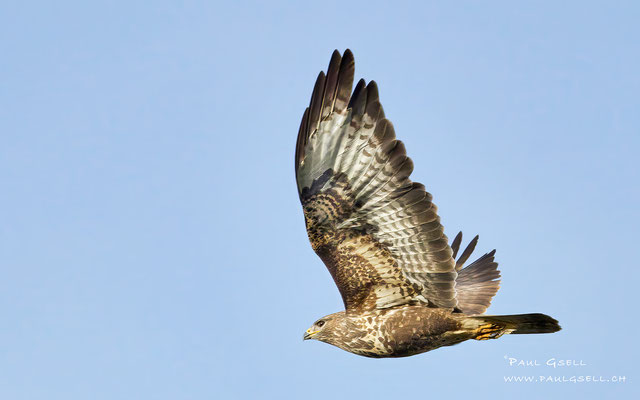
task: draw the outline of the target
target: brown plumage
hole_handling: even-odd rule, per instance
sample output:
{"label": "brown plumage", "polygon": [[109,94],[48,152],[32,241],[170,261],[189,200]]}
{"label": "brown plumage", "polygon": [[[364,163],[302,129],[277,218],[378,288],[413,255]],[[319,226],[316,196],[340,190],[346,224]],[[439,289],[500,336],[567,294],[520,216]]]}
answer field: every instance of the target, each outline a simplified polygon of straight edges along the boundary
{"label": "brown plumage", "polygon": [[414,167],[402,142],[396,140],[393,125],[386,119],[380,102],[376,83],[360,80],[351,94],[355,71],[353,54],[347,49],[342,56],[336,50],[332,56],[327,73],[320,72],[308,107],[304,112],[298,135],[295,158],[295,171],[308,234],[313,248],[326,265],[343,298],[345,310],[320,319],[306,332],[305,337],[324,341],[356,354],[373,357],[398,357],[412,355],[466,340],[496,338],[506,333],[545,333],[560,330],[556,320],[542,314],[503,316],[480,316],[487,308],[498,289],[500,276],[494,259],[495,249],[463,269],[479,238],[474,238],[456,261],[463,234],[458,234],[450,247],[431,197],[423,185],[408,179]]}

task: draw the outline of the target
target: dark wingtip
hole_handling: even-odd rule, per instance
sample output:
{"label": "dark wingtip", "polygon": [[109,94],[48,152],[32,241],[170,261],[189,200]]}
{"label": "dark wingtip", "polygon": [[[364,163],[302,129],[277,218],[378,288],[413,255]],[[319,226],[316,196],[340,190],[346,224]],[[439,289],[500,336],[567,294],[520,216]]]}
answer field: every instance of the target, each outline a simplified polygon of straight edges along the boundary
{"label": "dark wingtip", "polygon": [[470,242],[465,249],[458,260],[456,262],[456,270],[459,270],[458,271],[463,267],[465,262],[466,262],[473,252],[476,246],[479,239],[479,235],[476,235]]}
{"label": "dark wingtip", "polygon": [[459,247],[461,243],[462,237],[462,231],[460,231],[456,236],[452,242],[451,246],[450,246],[453,252],[452,257],[454,259],[456,258]]}
{"label": "dark wingtip", "polygon": [[331,57],[327,70],[328,71],[329,71],[333,68],[337,69],[341,61],[342,57],[338,50],[334,50]]}
{"label": "dark wingtip", "polygon": [[378,86],[375,80],[371,80],[367,85],[367,104],[371,103],[375,101],[379,101],[379,93]]}

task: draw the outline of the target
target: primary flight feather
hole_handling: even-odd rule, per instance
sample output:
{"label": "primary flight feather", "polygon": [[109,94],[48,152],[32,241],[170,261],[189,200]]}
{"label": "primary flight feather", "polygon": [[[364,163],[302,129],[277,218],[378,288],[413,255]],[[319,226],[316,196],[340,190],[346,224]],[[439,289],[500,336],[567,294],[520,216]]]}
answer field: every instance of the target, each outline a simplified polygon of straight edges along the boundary
{"label": "primary flight feather", "polygon": [[295,158],[296,178],[311,246],[325,264],[334,280],[343,299],[345,310],[319,319],[305,332],[304,339],[317,339],[356,354],[372,357],[396,357],[409,356],[471,339],[481,340],[499,337],[504,334],[548,333],[560,330],[556,320],[543,314],[496,316],[482,316],[498,289],[500,275],[494,258],[495,250],[462,268],[477,244],[477,235],[455,261],[463,237],[460,232],[450,246],[431,197],[423,185],[408,179],[414,168],[402,142],[396,139],[393,125],[385,116],[380,102],[376,83],[360,80],[352,92],[354,77],[354,57],[349,49],[342,56],[337,50],[333,53],[326,75],[321,71],[316,81],[309,107],[305,110],[298,134]]}

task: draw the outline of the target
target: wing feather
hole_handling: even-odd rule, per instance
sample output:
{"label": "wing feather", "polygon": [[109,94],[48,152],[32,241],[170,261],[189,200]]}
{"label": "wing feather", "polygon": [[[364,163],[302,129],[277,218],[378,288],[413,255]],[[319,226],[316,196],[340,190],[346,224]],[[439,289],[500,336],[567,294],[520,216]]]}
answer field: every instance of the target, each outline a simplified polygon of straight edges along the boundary
{"label": "wing feather", "polygon": [[378,85],[372,80],[367,84],[361,78],[351,94],[354,77],[354,62],[352,53],[347,49],[342,56],[336,50],[332,55],[326,75],[321,72],[316,81],[309,106],[302,117],[296,148],[296,176],[308,233],[313,248],[325,263],[340,290],[347,310],[382,308],[418,301],[439,307],[453,308],[457,306],[455,283],[457,274],[452,250],[445,235],[431,196],[422,185],[409,179],[414,167],[413,162],[407,155],[404,144],[396,138],[394,127],[386,118],[379,97]]}
{"label": "wing feather", "polygon": [[459,306],[462,311],[467,314],[480,314],[484,313],[491,303],[492,299],[498,290],[500,283],[500,273],[497,268],[498,264],[494,261],[495,250],[493,250],[459,271],[457,282],[457,286]]}

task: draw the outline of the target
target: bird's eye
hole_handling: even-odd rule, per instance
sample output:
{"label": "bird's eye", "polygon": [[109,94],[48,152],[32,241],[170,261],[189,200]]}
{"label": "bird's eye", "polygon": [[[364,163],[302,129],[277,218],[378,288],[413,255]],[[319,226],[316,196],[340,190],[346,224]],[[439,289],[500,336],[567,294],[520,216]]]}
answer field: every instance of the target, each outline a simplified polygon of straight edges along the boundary
{"label": "bird's eye", "polygon": [[318,327],[322,327],[325,323],[325,321],[321,320],[320,322],[319,320],[316,324]]}

